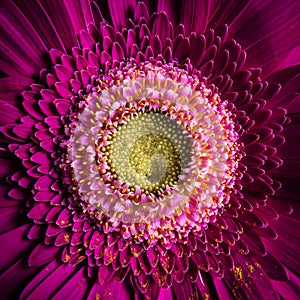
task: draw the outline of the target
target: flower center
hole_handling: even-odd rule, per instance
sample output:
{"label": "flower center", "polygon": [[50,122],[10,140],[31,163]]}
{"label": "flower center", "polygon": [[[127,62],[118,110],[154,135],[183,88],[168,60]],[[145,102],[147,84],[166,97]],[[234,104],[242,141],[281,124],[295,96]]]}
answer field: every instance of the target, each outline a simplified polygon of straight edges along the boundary
{"label": "flower center", "polygon": [[76,191],[84,212],[88,212],[93,219],[97,219],[102,229],[108,232],[116,229],[126,239],[131,237],[140,241],[149,238],[154,243],[159,239],[164,239],[163,243],[174,240],[179,233],[183,239],[191,232],[197,232],[204,226],[228,203],[231,190],[235,183],[236,170],[240,156],[235,127],[225,101],[221,101],[218,95],[201,83],[196,75],[192,75],[171,65],[157,66],[145,63],[138,66],[130,64],[114,70],[100,80],[98,88],[83,101],[81,113],[74,118],[74,125],[69,143],[69,154],[73,174],[73,187]]}
{"label": "flower center", "polygon": [[174,120],[167,116],[156,112],[151,111],[144,113],[140,112],[135,116],[131,117],[127,123],[117,127],[117,132],[113,135],[107,148],[109,153],[108,158],[110,162],[111,170],[117,175],[117,179],[121,180],[125,182],[134,189],[141,188],[141,192],[147,194],[165,190],[167,186],[171,187],[178,182],[182,168],[187,168],[190,161],[191,151],[191,141],[187,133],[183,133],[183,128]]}

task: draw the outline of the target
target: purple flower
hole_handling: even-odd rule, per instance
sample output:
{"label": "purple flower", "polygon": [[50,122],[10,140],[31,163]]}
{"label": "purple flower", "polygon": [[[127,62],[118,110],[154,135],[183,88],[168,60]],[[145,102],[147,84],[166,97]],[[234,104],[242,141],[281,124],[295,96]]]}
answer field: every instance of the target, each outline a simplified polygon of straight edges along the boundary
{"label": "purple flower", "polygon": [[1,299],[269,299],[296,299],[300,292],[299,232],[300,168],[300,56],[300,3],[296,1],[181,1],[176,6],[174,1],[55,1],[16,1],[3,1],[1,8],[0,150],[1,160],[0,271]]}

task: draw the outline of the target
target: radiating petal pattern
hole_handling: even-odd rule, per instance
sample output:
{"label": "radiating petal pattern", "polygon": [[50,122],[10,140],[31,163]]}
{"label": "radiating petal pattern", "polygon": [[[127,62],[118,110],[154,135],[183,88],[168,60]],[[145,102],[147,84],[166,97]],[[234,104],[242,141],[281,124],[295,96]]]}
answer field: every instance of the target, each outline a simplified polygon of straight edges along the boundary
{"label": "radiating petal pattern", "polygon": [[182,1],[177,3],[167,0],[148,1],[120,0],[32,1],[7,0],[1,3],[0,48],[0,243],[0,299],[285,299],[298,299],[300,291],[299,232],[300,204],[300,80],[299,33],[300,5],[298,1]]}

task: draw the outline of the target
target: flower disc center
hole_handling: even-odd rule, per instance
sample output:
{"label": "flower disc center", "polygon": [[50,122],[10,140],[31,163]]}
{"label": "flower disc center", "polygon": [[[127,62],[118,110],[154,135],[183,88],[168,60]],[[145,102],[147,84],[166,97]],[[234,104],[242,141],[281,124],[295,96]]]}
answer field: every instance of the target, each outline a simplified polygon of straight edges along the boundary
{"label": "flower disc center", "polygon": [[161,189],[164,190],[168,185],[170,187],[178,182],[181,170],[187,167],[190,160],[191,146],[191,142],[187,133],[184,133],[183,128],[174,120],[160,113],[146,112],[133,117],[125,124],[118,127],[116,133],[111,141],[109,154],[112,168],[120,179],[127,183],[132,187],[140,187],[142,191],[155,192]]}

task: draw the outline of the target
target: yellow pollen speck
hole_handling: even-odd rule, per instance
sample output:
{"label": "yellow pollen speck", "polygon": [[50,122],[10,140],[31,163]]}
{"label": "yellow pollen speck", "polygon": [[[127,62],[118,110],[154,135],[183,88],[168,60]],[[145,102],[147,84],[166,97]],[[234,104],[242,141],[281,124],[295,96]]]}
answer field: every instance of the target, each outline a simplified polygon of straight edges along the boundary
{"label": "yellow pollen speck", "polygon": [[243,277],[243,273],[242,268],[238,267],[237,266],[234,270],[234,273],[237,280],[241,280]]}
{"label": "yellow pollen speck", "polygon": [[250,273],[253,273],[254,271],[254,267],[251,265],[249,265],[248,268]]}

